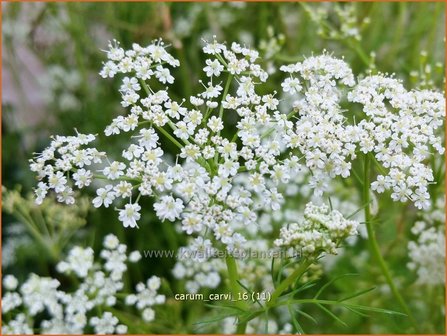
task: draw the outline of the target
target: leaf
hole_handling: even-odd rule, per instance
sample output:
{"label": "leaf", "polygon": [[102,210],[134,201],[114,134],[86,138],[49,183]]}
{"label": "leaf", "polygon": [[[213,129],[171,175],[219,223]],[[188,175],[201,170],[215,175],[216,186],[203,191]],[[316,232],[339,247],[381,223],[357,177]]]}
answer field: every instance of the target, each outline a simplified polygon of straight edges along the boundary
{"label": "leaf", "polygon": [[274,265],[275,259],[276,258],[272,257],[271,268],[270,273],[271,275],[273,285],[275,283],[274,274]]}
{"label": "leaf", "polygon": [[330,206],[330,210],[333,211],[333,206],[332,201],[329,195],[328,197],[328,201]]}
{"label": "leaf", "polygon": [[363,317],[369,317],[369,315],[362,313],[350,307],[343,307],[354,313],[359,315]]}
{"label": "leaf", "polygon": [[321,304],[319,303],[317,303],[318,308],[319,307],[335,320],[344,326],[347,327],[348,325],[334,314],[328,309]]}
{"label": "leaf", "polygon": [[301,334],[304,334],[304,330],[303,329],[296,318],[292,308],[291,305],[288,305],[288,309],[291,317],[292,319],[292,323],[297,331]]}
{"label": "leaf", "polygon": [[308,289],[314,287],[317,283],[318,282],[317,280],[313,280],[313,281],[308,282],[303,285],[300,287],[292,291],[281,296],[281,297],[285,297],[292,296],[297,293]]}
{"label": "leaf", "polygon": [[251,296],[255,299],[256,303],[258,303],[259,304],[262,309],[263,307],[263,305],[256,299],[256,295],[252,295],[253,292],[240,281],[238,280],[236,280],[239,285],[249,292]]}
{"label": "leaf", "polygon": [[282,273],[285,268],[295,263],[296,263],[296,261],[292,261],[290,262],[285,264],[281,266],[278,272],[277,279],[275,285],[275,289],[278,283],[279,284],[281,279]]}
{"label": "leaf", "polygon": [[399,312],[386,309],[378,308],[374,307],[370,307],[359,305],[350,304],[344,303],[340,303],[342,306],[347,307],[353,308],[355,309],[368,311],[381,313],[385,314],[396,315],[407,316],[406,314]]}
{"label": "leaf", "polygon": [[351,171],[356,179],[357,179],[360,185],[363,186],[363,181],[359,176],[355,170],[356,169],[352,169]]}
{"label": "leaf", "polygon": [[371,287],[371,288],[358,292],[341,299],[337,300],[337,301],[341,302],[346,301],[350,299],[352,299],[367,293],[372,291],[376,289],[376,287]]}
{"label": "leaf", "polygon": [[267,308],[265,311],[265,332],[263,333],[268,334],[269,334],[268,329],[269,315],[269,311]]}
{"label": "leaf", "polygon": [[358,276],[358,274],[354,273],[345,273],[347,274],[343,274],[332,279],[320,288],[319,290],[314,297],[314,299],[317,299],[322,292],[329,286],[336,281],[342,278],[349,276]]}
{"label": "leaf", "polygon": [[299,314],[300,314],[307,318],[316,324],[318,324],[317,320],[310,315],[306,313],[305,312],[298,309],[296,312]]}
{"label": "leaf", "polygon": [[346,219],[350,219],[354,216],[361,211],[365,209],[366,206],[370,203],[372,202],[370,201],[366,203],[359,208],[348,216],[347,215]]}

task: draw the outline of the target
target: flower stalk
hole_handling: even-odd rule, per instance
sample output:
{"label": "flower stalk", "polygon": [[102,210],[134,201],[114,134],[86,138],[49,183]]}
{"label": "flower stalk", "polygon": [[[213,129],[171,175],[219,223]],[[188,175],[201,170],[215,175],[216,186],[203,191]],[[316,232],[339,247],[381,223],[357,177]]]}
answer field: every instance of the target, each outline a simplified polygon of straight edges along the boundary
{"label": "flower stalk", "polygon": [[[226,258],[226,263],[228,272],[229,282],[229,286],[234,300],[236,300],[239,307],[243,309],[245,306],[244,302],[238,300],[239,294],[239,290],[240,286],[237,281],[238,281],[239,275],[238,277],[237,265],[236,261],[233,256],[228,255]],[[248,321],[238,321],[237,329],[235,334],[244,334],[247,326]]]}
{"label": "flower stalk", "polygon": [[308,259],[303,261],[303,263],[276,287],[271,296],[271,298],[268,304],[267,305],[268,308],[275,306],[276,303],[279,298],[283,292],[305,273],[308,268],[313,262],[313,260]]}
{"label": "flower stalk", "polygon": [[367,153],[364,157],[364,165],[363,188],[363,203],[366,204],[364,210],[365,216],[365,220],[370,248],[371,253],[377,262],[389,286],[391,291],[404,311],[409,317],[414,328],[418,331],[418,325],[407,304],[401,295],[394,282],[389,270],[381,253],[372,221],[373,217],[371,213],[370,204],[370,166],[371,162],[370,157]]}

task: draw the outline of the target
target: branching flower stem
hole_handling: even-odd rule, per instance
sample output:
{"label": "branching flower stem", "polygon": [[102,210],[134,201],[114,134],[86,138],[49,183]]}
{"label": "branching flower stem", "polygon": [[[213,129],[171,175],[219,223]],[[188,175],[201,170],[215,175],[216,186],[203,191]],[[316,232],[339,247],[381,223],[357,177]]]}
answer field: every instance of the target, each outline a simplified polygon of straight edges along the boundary
{"label": "branching flower stem", "polygon": [[[226,263],[228,272],[229,282],[229,286],[234,300],[237,300],[237,304],[241,309],[245,309],[245,303],[238,300],[239,296],[239,289],[241,286],[237,283],[239,276],[238,277],[237,265],[236,260],[231,256],[226,256]],[[244,334],[247,326],[248,321],[243,321],[245,322],[237,321],[239,322],[237,326],[236,334]]]}
{"label": "branching flower stem", "polygon": [[371,253],[376,260],[393,294],[406,314],[407,314],[416,330],[419,330],[418,325],[408,306],[398,290],[394,282],[389,270],[381,253],[373,225],[373,217],[370,208],[370,166],[371,162],[370,157],[367,153],[364,157],[363,196],[363,200],[364,204],[368,204],[364,208],[365,216],[365,220],[369,241]]}
{"label": "branching flower stem", "polygon": [[297,269],[279,284],[273,292],[271,296],[271,298],[268,304],[267,305],[268,308],[273,307],[276,303],[276,302],[283,292],[297,280],[302,274],[306,272],[307,268],[313,263],[313,259],[305,259]]}
{"label": "branching flower stem", "polygon": [[[231,74],[229,74],[226,82],[222,97],[220,104],[219,111],[219,117],[222,121],[223,119],[223,109],[224,111],[223,104],[224,102],[228,93],[231,83],[233,79],[233,75]],[[217,166],[218,160],[218,154],[216,151],[216,154],[214,158],[214,162]],[[217,135],[219,136],[220,134],[220,130]]]}
{"label": "branching flower stem", "polygon": [[[279,305],[279,300],[281,296],[288,287],[294,284],[294,282],[302,276],[313,262],[313,259],[307,259],[302,262],[300,266],[296,269],[285,279],[279,284],[273,292],[271,296],[270,300],[261,310],[254,311],[244,318],[238,324],[236,334],[243,334],[249,321],[264,313],[266,311]],[[238,296],[237,270],[235,260],[231,256],[226,259],[230,282],[230,287],[233,293],[233,297],[237,298]],[[245,309],[245,304],[241,301],[237,301],[241,303],[239,308]]]}

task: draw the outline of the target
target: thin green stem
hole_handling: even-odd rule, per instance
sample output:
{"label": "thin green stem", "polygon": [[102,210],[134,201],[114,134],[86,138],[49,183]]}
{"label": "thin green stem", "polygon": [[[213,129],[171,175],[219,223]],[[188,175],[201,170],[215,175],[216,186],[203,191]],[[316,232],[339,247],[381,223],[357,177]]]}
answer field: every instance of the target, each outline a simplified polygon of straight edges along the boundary
{"label": "thin green stem", "polygon": [[313,260],[305,260],[304,262],[285,279],[279,284],[273,292],[270,299],[269,304],[268,302],[267,307],[271,307],[275,305],[277,300],[286,289],[290,286],[306,271],[308,267],[312,264]]}
{"label": "thin green stem", "polygon": [[[222,121],[223,115],[223,103],[226,98],[227,95],[233,78],[233,74],[229,74],[226,82],[222,97],[220,104],[219,111],[219,117]],[[214,159],[215,164],[217,165],[218,161],[218,155],[217,150]],[[219,136],[220,134],[220,130],[217,135]]]}
{"label": "thin green stem", "polygon": [[369,204],[370,202],[370,166],[371,164],[370,157],[367,153],[364,157],[364,165],[363,188],[363,200],[364,204],[367,204],[364,209],[366,226],[369,240],[370,248],[372,254],[378,263],[383,275],[384,275],[389,286],[393,294],[406,314],[407,314],[416,330],[420,329],[414,317],[405,301],[399,292],[395,284],[388,268],[381,253],[373,225],[373,220]]}
{"label": "thin green stem", "polygon": [[42,247],[48,251],[50,257],[54,260],[58,260],[58,253],[54,250],[54,246],[48,242],[48,241],[37,228],[35,223],[30,215],[27,210],[20,205],[18,205],[14,214],[15,217],[25,224],[32,236],[40,243]]}
{"label": "thin green stem", "polygon": [[243,319],[244,323],[248,323],[251,320],[264,313],[270,309],[282,304],[278,300],[283,292],[305,273],[309,266],[313,263],[313,259],[308,259],[303,262],[297,269],[279,284],[273,292],[269,301],[265,307],[260,310],[254,311]]}
{"label": "thin green stem", "polygon": [[[237,305],[244,310],[245,306],[244,302],[238,300],[239,296],[239,290],[240,286],[237,281],[238,281],[238,274],[236,261],[233,256],[227,255],[226,259],[226,263],[228,272],[230,289],[234,300],[237,300]],[[248,321],[243,321],[245,322],[238,321],[237,329],[235,334],[244,334],[247,326]]]}
{"label": "thin green stem", "polygon": [[157,130],[158,130],[162,133],[174,144],[179,148],[182,149],[184,146],[181,144],[173,137],[162,127],[161,127],[154,125]]}
{"label": "thin green stem", "polygon": [[219,118],[221,118],[222,120],[223,114],[223,101],[225,100],[227,93],[228,95],[229,88],[233,78],[233,75],[229,73],[222,97],[222,100],[219,109]]}

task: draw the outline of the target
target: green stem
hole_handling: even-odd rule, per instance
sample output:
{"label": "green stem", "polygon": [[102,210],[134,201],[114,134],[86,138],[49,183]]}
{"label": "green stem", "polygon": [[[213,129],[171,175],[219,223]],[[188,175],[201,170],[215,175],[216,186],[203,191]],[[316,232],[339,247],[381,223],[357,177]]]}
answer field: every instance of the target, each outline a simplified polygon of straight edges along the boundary
{"label": "green stem", "polygon": [[[220,104],[219,111],[219,117],[223,122],[223,103],[226,98],[227,95],[230,87],[231,81],[232,83],[233,75],[231,74],[229,74],[224,90]],[[214,161],[217,166],[218,160],[218,153],[216,150],[216,153],[214,157]],[[220,130],[217,135],[219,136],[220,134]]]}
{"label": "green stem", "polygon": [[21,207],[22,206],[17,206],[15,212],[14,210],[13,215],[23,223],[28,229],[31,234],[38,242],[49,254],[52,260],[58,260],[58,254],[53,245],[48,242],[37,228],[34,221],[26,209]]}
{"label": "green stem", "polygon": [[380,251],[380,248],[378,243],[373,225],[370,207],[370,157],[367,153],[364,157],[363,203],[367,205],[364,207],[365,217],[365,221],[369,240],[370,248],[372,254],[378,263],[383,275],[384,275],[389,286],[393,294],[406,314],[407,314],[416,330],[419,329],[418,325],[408,306],[398,290],[395,284],[388,268]]}
{"label": "green stem", "polygon": [[184,146],[181,144],[173,137],[162,127],[161,127],[154,125],[156,129],[160,131],[162,133],[174,144],[179,148],[182,149]]}
{"label": "green stem", "polygon": [[222,97],[221,103],[219,109],[219,118],[221,118],[222,120],[223,114],[223,101],[225,100],[227,93],[228,95],[229,88],[233,78],[233,75],[229,73]]}
{"label": "green stem", "polygon": [[314,262],[308,259],[303,262],[296,270],[279,284],[273,292],[269,301],[265,307],[260,310],[254,311],[246,317],[244,318],[243,322],[246,323],[264,313],[270,309],[275,307],[281,305],[281,302],[277,302],[283,292],[306,272],[307,268]]}
{"label": "green stem", "polygon": [[[237,305],[244,310],[245,306],[244,302],[238,300],[239,296],[239,288],[240,286],[237,281],[238,279],[238,274],[236,261],[233,256],[227,255],[226,259],[226,263],[228,272],[230,289],[234,300],[237,300]],[[243,321],[245,322],[238,321],[237,329],[235,334],[244,334],[247,326],[248,321]]]}
{"label": "green stem", "polygon": [[277,300],[286,289],[290,286],[306,271],[308,267],[312,264],[313,260],[305,260],[302,264],[285,279],[279,284],[273,292],[270,299],[268,304],[267,305],[269,308],[275,305]]}
{"label": "green stem", "polygon": [[357,41],[351,42],[353,41],[348,41],[346,44],[352,49],[356,52],[360,59],[366,66],[370,66],[371,64],[371,60],[370,58],[363,49],[360,43]]}

